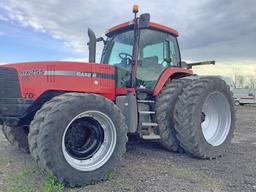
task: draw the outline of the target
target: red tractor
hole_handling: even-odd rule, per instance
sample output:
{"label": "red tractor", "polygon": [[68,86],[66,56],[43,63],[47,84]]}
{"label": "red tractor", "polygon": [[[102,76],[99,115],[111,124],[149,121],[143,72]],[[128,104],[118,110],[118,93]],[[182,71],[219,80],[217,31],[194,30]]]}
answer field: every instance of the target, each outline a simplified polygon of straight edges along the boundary
{"label": "red tractor", "polygon": [[[88,29],[89,39],[89,62],[37,62],[1,65],[0,70],[0,117],[4,134],[9,141],[24,152],[30,152],[38,165],[54,175],[59,180],[70,186],[80,186],[106,179],[108,174],[117,164],[126,150],[127,134],[136,134],[145,139],[156,139],[168,150],[178,152],[185,152],[194,157],[212,159],[222,155],[232,140],[234,129],[234,110],[232,94],[229,88],[224,81],[216,77],[201,77],[193,74],[191,70],[192,65],[207,64],[207,62],[188,64],[181,62],[180,52],[177,40],[178,34],[174,29],[151,22],[149,14],[143,14],[137,17],[138,8],[135,6],[133,11],[135,15],[134,20],[113,27],[106,32],[107,39],[96,38],[92,30]],[[100,64],[95,63],[96,41],[103,41],[104,47]]]}

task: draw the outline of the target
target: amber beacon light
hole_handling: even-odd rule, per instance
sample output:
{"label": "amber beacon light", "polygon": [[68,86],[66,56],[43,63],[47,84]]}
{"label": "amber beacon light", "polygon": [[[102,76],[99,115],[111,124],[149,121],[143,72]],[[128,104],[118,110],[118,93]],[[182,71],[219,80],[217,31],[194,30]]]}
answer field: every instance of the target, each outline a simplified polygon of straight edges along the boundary
{"label": "amber beacon light", "polygon": [[138,13],[139,6],[136,4],[134,5],[133,6],[133,13]]}

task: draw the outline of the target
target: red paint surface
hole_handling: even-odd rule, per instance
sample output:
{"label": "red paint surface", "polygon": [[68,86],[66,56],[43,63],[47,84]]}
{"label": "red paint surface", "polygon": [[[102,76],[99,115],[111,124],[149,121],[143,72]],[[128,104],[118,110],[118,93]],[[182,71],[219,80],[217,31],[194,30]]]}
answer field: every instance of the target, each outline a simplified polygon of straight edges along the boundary
{"label": "red paint surface", "polygon": [[136,90],[133,88],[117,88],[116,91],[116,95],[127,95],[128,94],[128,90],[132,92],[134,94],[136,94]]}
{"label": "red paint surface", "polygon": [[[21,72],[25,70],[29,70],[33,69],[44,70],[66,71],[73,71],[94,72],[108,74],[115,74],[115,69],[113,66],[102,64],[95,64],[75,62],[32,62],[30,63],[22,63],[0,66],[3,67],[10,67],[15,68],[18,72],[18,76],[22,95],[25,99],[29,92],[30,93],[34,94],[33,99],[36,99],[45,92],[49,90],[57,90],[70,91],[81,92],[96,93],[101,95],[112,100],[116,99],[115,98],[115,80],[113,79],[98,78],[90,77],[73,76],[65,75],[57,75],[50,77],[46,75],[31,75],[27,76],[21,75]],[[95,83],[97,80],[98,84]]]}
{"label": "red paint surface", "polygon": [[106,31],[106,35],[113,32],[117,30],[120,30],[121,29],[129,26],[129,23],[133,23],[131,22],[125,22],[123,23],[122,23],[111,28]]}
{"label": "red paint surface", "polygon": [[[176,36],[177,37],[179,36],[178,32],[174,29],[163,25],[151,22],[150,21],[149,26],[150,28],[160,30],[165,32],[170,33]],[[127,28],[130,26],[134,25],[133,24],[132,22],[127,22],[120,24],[113,27],[108,30],[107,29],[106,35],[108,36],[112,33],[119,30]]]}
{"label": "red paint surface", "polygon": [[[9,67],[14,68],[18,71],[18,76],[21,92],[23,98],[28,99],[27,96],[32,94],[34,98],[28,98],[35,100],[47,91],[52,90],[56,90],[91,93],[95,93],[103,96],[113,101],[115,100],[116,95],[127,95],[129,88],[115,88],[115,79],[109,79],[105,78],[77,76],[63,75],[57,75],[53,76],[45,75],[32,75],[24,76],[21,72],[25,70],[30,70],[59,71],[65,71],[70,72],[74,71],[87,72],[94,72],[104,74],[109,74],[115,76],[115,67],[106,64],[102,64],[75,62],[57,62],[38,62],[22,63],[6,65],[2,65],[1,67]],[[154,96],[158,95],[167,80],[173,75],[178,74],[182,76],[187,76],[192,74],[191,70],[180,68],[174,67],[170,67],[165,70],[160,77],[156,86],[153,91]],[[135,93],[135,89],[130,89],[134,95]]]}
{"label": "red paint surface", "polygon": [[167,80],[172,76],[176,74],[176,75],[179,74],[182,76],[188,76],[193,74],[192,70],[190,70],[182,68],[174,67],[169,67],[171,68],[167,68],[161,75],[161,76],[158,81],[156,86],[155,87],[153,91],[153,95],[156,96],[159,94]]}
{"label": "red paint surface", "polygon": [[176,36],[177,38],[179,35],[179,33],[174,29],[163,25],[151,22],[150,21],[150,25],[148,25],[152,28],[161,30],[172,34]]}

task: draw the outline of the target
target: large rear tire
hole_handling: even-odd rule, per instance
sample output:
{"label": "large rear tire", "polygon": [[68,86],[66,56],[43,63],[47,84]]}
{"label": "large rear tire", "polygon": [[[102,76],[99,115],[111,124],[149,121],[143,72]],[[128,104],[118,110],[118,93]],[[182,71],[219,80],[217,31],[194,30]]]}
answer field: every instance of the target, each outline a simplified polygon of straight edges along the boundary
{"label": "large rear tire", "polygon": [[173,114],[175,106],[178,96],[182,94],[184,88],[188,85],[191,80],[187,79],[177,79],[179,80],[174,80],[167,82],[165,86],[157,97],[156,100],[156,117],[159,127],[160,135],[161,139],[160,142],[164,148],[165,148],[170,151],[177,152],[181,152],[183,151],[181,147],[179,145],[179,141],[176,139],[174,127],[174,119]]}
{"label": "large rear tire", "polygon": [[195,80],[187,87],[179,98],[175,107],[176,114],[175,115],[175,129],[177,133],[177,138],[179,141],[182,148],[194,157],[203,158],[208,158],[210,159],[219,157],[225,152],[232,139],[235,126],[235,113],[232,94],[228,85],[222,80],[218,78],[211,77]]}
{"label": "large rear tire", "polygon": [[24,127],[11,127],[4,124],[3,123],[2,130],[2,131],[5,137],[9,142],[12,145],[16,148],[24,153],[29,153],[29,149],[28,138],[27,134],[24,129],[26,128]]}
{"label": "large rear tire", "polygon": [[[120,161],[121,157],[125,150],[127,139],[127,127],[123,116],[119,108],[111,101],[101,96],[93,94],[73,93],[67,93],[54,98],[42,106],[42,107],[36,114],[31,124],[31,129],[37,130],[38,133],[31,136],[31,144],[34,149],[35,160],[59,180],[72,187],[95,183],[95,182],[107,179],[107,175],[116,165]],[[35,128],[36,124],[40,127]]]}

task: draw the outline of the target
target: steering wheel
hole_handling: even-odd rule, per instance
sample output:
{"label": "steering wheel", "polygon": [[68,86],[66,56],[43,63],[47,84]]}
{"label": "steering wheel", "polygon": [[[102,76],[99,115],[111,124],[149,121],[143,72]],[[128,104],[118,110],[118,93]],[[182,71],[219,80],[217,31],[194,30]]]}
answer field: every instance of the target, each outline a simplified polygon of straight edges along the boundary
{"label": "steering wheel", "polygon": [[132,61],[132,55],[128,54],[129,53],[121,52],[123,53],[119,53],[119,57],[123,60],[124,59],[131,59]]}

